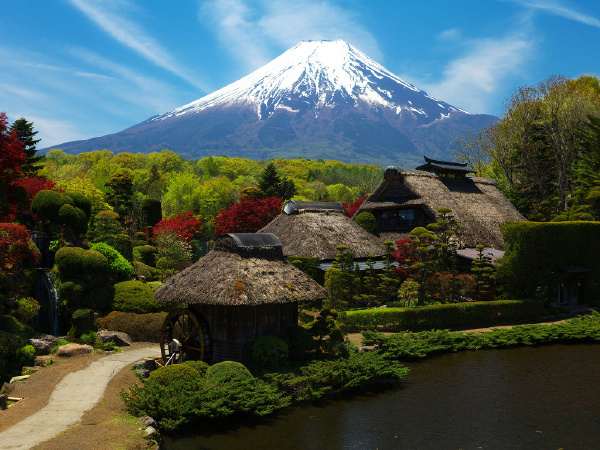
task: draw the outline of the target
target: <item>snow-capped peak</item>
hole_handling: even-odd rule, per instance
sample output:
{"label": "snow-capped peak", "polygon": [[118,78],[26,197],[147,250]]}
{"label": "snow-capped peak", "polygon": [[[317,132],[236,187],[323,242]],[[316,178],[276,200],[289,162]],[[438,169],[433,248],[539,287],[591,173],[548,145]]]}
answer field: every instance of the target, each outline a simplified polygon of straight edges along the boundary
{"label": "snow-capped peak", "polygon": [[161,115],[150,118],[150,122],[197,112],[225,103],[248,103],[255,108],[259,117],[264,118],[280,107],[293,111],[312,109],[317,114],[320,109],[344,103],[358,106],[361,102],[375,108],[388,108],[399,114],[405,110],[420,118],[428,118],[427,122],[446,117],[453,112],[462,110],[434,98],[401,79],[351,45],[341,40],[329,41],[305,41],[298,44],[267,64],[241,79],[205,97]]}

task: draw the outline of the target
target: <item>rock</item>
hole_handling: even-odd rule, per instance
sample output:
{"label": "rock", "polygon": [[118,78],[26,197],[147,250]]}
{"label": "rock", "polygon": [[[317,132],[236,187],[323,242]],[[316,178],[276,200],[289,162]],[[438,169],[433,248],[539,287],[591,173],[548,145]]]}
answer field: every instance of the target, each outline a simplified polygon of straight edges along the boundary
{"label": "rock", "polygon": [[146,369],[138,369],[134,371],[136,372],[135,373],[140,376],[144,378],[148,378],[150,375],[150,371]]}
{"label": "rock", "polygon": [[127,333],[115,331],[102,330],[97,332],[97,336],[98,340],[102,343],[113,342],[118,346],[129,346],[133,344],[131,337]]}
{"label": "rock", "polygon": [[51,355],[43,355],[41,356],[36,356],[34,360],[34,366],[44,367],[48,365],[51,360],[53,359]]}
{"label": "rock", "polygon": [[23,375],[19,376],[16,376],[11,378],[10,383],[11,384],[15,382],[24,380],[30,377],[28,376],[30,375]]}
{"label": "rock", "polygon": [[151,417],[147,415],[145,415],[139,419],[139,423],[144,427],[152,427],[156,428],[157,425],[154,419]]}
{"label": "rock", "polygon": [[158,432],[155,427],[149,426],[147,427],[146,427],[144,431],[146,440],[147,439],[154,439],[158,436]]}
{"label": "rock", "polygon": [[0,394],[0,410],[4,410],[7,408],[8,402],[8,397],[6,394],[2,394],[1,396]]}
{"label": "rock", "polygon": [[36,372],[42,369],[42,367],[38,366],[25,366],[21,368],[21,373],[28,372]]}
{"label": "rock", "polygon": [[86,354],[91,352],[93,349],[93,347],[88,345],[82,345],[73,343],[69,343],[58,348],[56,355],[59,356],[68,357]]}
{"label": "rock", "polygon": [[52,348],[57,345],[59,341],[57,337],[51,335],[43,334],[38,334],[30,339],[31,344],[35,349],[37,355],[45,355],[49,353]]}

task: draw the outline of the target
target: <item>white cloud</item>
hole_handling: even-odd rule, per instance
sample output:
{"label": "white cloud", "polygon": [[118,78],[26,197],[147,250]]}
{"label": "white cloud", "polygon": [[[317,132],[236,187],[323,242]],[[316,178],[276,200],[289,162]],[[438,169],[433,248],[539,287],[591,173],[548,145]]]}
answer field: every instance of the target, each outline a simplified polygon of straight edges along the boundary
{"label": "white cloud", "polygon": [[291,2],[284,0],[266,0],[261,3],[247,3],[243,0],[212,0],[203,4],[199,12],[199,20],[210,25],[214,28],[221,43],[226,47],[228,52],[245,65],[246,70],[253,70],[267,63],[281,52],[304,40],[342,39],[352,44],[376,60],[382,63],[382,54],[373,35],[360,24],[358,15],[351,11],[332,4],[328,1],[308,0],[298,0]]}
{"label": "white cloud", "polygon": [[69,0],[71,4],[99,26],[105,32],[122,44],[128,47],[144,58],[174,74],[191,84],[206,92],[210,92],[210,87],[178,63],[162,46],[146,33],[133,21],[121,16],[119,12],[109,10],[110,7],[116,5],[120,8],[127,4],[111,3],[105,3],[100,7],[101,2],[90,2],[83,0]]}
{"label": "white cloud", "polygon": [[466,49],[462,55],[449,62],[444,69],[440,81],[432,82],[427,80],[417,81],[409,75],[404,75],[420,88],[426,91],[431,95],[473,113],[485,113],[490,111],[492,102],[497,102],[496,93],[504,89],[504,84],[523,73],[527,65],[531,61],[535,40],[520,34],[514,34],[499,38],[494,38],[471,40],[464,43]]}
{"label": "white cloud", "polygon": [[554,15],[578,22],[595,27],[600,28],[600,20],[590,15],[578,11],[573,8],[569,7],[558,1],[546,0],[507,0],[519,4],[532,9],[542,11]]}

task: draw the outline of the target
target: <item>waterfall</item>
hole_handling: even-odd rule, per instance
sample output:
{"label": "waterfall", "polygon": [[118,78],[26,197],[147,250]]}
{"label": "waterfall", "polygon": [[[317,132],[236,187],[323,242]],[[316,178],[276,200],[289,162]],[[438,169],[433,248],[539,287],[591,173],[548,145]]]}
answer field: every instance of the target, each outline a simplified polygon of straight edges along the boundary
{"label": "waterfall", "polygon": [[55,336],[59,336],[59,320],[58,297],[53,276],[47,269],[37,268],[37,278],[35,292],[35,298],[40,305],[40,310],[37,317],[36,330],[47,334],[51,334]]}
{"label": "waterfall", "polygon": [[40,304],[40,310],[37,317],[36,326],[37,331],[58,336],[59,332],[59,321],[58,298],[53,276],[49,271],[52,265],[51,258],[51,253],[49,247],[50,242],[47,233],[36,231],[29,231],[30,237],[40,251],[41,257],[37,267],[37,277],[34,295],[35,300]]}

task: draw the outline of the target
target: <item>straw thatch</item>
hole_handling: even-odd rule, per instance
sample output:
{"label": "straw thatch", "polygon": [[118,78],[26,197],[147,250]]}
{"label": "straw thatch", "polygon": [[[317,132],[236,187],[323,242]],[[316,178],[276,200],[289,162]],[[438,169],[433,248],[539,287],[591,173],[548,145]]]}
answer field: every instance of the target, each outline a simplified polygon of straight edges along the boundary
{"label": "straw thatch", "polygon": [[[458,179],[439,177],[432,173],[392,168],[385,170],[384,178],[380,184],[361,206],[356,213],[368,211],[379,217],[382,211],[412,207],[431,221],[435,221],[438,209],[444,207],[451,209],[453,215],[464,228],[460,237],[461,247],[474,247],[479,244],[498,249],[503,248],[504,243],[499,224],[508,221],[524,221],[525,219],[499,190],[496,183],[493,179],[477,177]],[[399,232],[391,230],[381,233],[382,239],[396,240],[407,235],[407,231]]]}
{"label": "straw thatch", "polygon": [[[334,260],[339,252],[336,248],[341,245],[345,245],[355,258],[380,257],[386,253],[379,239],[359,226],[345,214],[341,204],[333,202],[289,202],[284,207],[284,212],[259,231],[274,234],[281,240],[283,253],[286,256],[316,257],[322,260]],[[295,204],[292,209],[289,204]],[[294,211],[289,214],[285,211]]]}
{"label": "straw thatch", "polygon": [[291,303],[301,300],[319,300],[328,296],[325,290],[301,271],[284,259],[278,239],[275,244],[257,247],[243,247],[233,238],[239,235],[224,235],[217,239],[214,249],[198,262],[171,278],[155,292],[155,297],[163,302],[214,305],[248,306]]}

